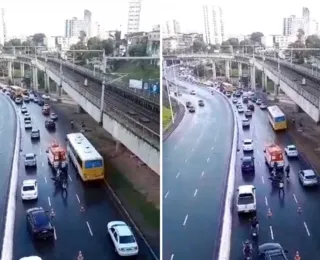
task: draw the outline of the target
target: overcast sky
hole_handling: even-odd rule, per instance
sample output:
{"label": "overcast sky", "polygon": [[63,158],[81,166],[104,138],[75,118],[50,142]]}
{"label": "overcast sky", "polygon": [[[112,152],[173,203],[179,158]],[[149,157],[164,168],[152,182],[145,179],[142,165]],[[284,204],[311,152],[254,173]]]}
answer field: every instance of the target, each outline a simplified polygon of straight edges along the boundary
{"label": "overcast sky", "polygon": [[[260,31],[266,34],[282,34],[283,18],[292,15],[302,16],[302,7],[304,6],[309,8],[311,17],[319,21],[320,19],[320,1],[310,0],[299,1],[285,0],[270,0],[259,2],[261,1],[247,0],[243,1],[233,0],[215,0],[208,3],[222,6],[224,14],[225,31],[227,35],[234,34],[248,34],[255,31]],[[203,26],[202,5],[209,2],[204,0],[191,1],[181,0],[162,0],[162,10],[166,10],[162,16],[162,21],[173,19],[180,21],[182,31],[191,32],[195,31],[199,32],[203,32]]]}
{"label": "overcast sky", "polygon": [[[6,8],[6,16],[7,32],[9,36],[30,35],[38,32],[42,32],[49,36],[64,35],[64,21],[73,17],[82,18],[84,9],[89,9],[92,13],[93,22],[98,21],[106,30],[119,29],[121,24],[124,31],[126,30],[128,13],[128,0],[118,0],[114,1],[106,0],[54,0],[56,1],[34,0],[29,1],[21,0],[16,0],[12,1],[6,0],[1,0],[1,7]],[[151,31],[153,25],[162,23],[159,10],[160,5],[159,0],[143,0],[141,16],[140,30],[145,31]]]}

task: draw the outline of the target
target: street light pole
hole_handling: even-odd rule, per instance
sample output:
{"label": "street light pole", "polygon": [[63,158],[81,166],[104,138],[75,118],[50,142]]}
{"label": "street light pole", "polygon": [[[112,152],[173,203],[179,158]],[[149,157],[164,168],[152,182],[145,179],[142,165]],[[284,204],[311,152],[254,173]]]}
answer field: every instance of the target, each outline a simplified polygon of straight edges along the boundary
{"label": "street light pole", "polygon": [[172,108],[171,97],[169,88],[169,84],[167,78],[166,71],[167,69],[165,65],[165,61],[163,61],[163,66],[164,70],[163,70],[166,83],[166,87],[168,95],[169,103],[169,104],[171,115],[172,124],[174,124],[175,119],[174,121],[173,109]]}

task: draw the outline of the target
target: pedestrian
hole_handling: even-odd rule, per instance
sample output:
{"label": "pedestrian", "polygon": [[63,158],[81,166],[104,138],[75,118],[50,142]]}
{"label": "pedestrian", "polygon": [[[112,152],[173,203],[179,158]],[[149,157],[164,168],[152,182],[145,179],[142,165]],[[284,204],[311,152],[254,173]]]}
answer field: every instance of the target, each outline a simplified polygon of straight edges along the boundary
{"label": "pedestrian", "polygon": [[281,196],[281,193],[283,197],[285,195],[284,186],[284,184],[282,178],[279,182],[279,196]]}
{"label": "pedestrian", "polygon": [[296,119],[292,118],[292,124],[294,128],[295,126],[295,120]]}

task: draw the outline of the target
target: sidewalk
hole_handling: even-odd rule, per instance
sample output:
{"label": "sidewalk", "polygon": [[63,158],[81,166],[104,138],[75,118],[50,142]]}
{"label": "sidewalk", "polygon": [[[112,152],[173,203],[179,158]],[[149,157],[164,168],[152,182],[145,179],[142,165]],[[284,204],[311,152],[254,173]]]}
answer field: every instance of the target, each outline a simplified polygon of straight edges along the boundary
{"label": "sidewalk", "polygon": [[[122,145],[116,153],[116,145],[111,135],[98,125],[98,123],[89,115],[85,113],[77,113],[76,103],[66,96],[61,98],[61,102],[50,101],[53,110],[68,117],[73,119],[76,130],[80,129],[80,122],[84,121],[86,128],[85,135],[100,153],[104,156],[106,165],[106,180],[120,199],[131,216],[147,238],[151,245],[158,248],[160,244],[160,211],[160,176],[143,164],[139,159]],[[55,99],[55,95],[51,95],[51,100]]]}

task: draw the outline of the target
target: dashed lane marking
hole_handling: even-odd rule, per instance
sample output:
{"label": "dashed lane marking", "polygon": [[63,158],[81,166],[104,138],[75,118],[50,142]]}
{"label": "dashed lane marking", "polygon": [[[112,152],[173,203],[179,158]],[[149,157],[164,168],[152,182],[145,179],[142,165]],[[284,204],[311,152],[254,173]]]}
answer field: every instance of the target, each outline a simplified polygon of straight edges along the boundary
{"label": "dashed lane marking", "polygon": [[214,150],[214,146],[213,147],[212,145],[211,150]]}
{"label": "dashed lane marking", "polygon": [[42,149],[40,147],[39,151],[39,155],[42,155]]}
{"label": "dashed lane marking", "polygon": [[263,185],[265,183],[264,178],[265,177],[261,176],[262,180]]}
{"label": "dashed lane marking", "polygon": [[310,233],[308,228],[306,222],[304,222],[304,226],[308,235],[309,237],[310,235]]}
{"label": "dashed lane marking", "polygon": [[93,235],[90,225],[88,221],[86,221],[87,226],[89,230],[90,235],[93,236]]}
{"label": "dashed lane marking", "polygon": [[265,203],[268,208],[268,201],[266,196],[265,198]]}
{"label": "dashed lane marking", "polygon": [[188,218],[188,213],[185,217],[183,224],[183,226],[185,226],[187,222]]}
{"label": "dashed lane marking", "polygon": [[71,182],[72,182],[72,179],[70,175],[68,173],[68,177]]}
{"label": "dashed lane marking", "polygon": [[44,162],[42,162],[42,167],[44,167]]}
{"label": "dashed lane marking", "polygon": [[49,196],[48,198],[48,203],[51,208],[51,201]]}
{"label": "dashed lane marking", "polygon": [[194,150],[194,148],[192,148],[191,151],[192,153]]}
{"label": "dashed lane marking", "polygon": [[176,144],[174,147],[174,150],[176,150],[177,146]]}
{"label": "dashed lane marking", "polygon": [[80,203],[80,200],[78,194],[76,194],[76,197],[79,203]]}
{"label": "dashed lane marking", "polygon": [[54,239],[57,240],[57,235],[55,227],[54,228]]}
{"label": "dashed lane marking", "polygon": [[203,177],[205,172],[203,171],[202,171],[200,179],[201,178]]}
{"label": "dashed lane marking", "polygon": [[271,239],[274,240],[274,235],[273,231],[272,226],[268,227],[270,228]]}
{"label": "dashed lane marking", "polygon": [[173,260],[174,258],[174,254],[172,254],[170,258],[170,260]]}
{"label": "dashed lane marking", "polygon": [[176,176],[176,178],[178,178],[180,174],[180,172],[178,172]]}
{"label": "dashed lane marking", "polygon": [[186,164],[188,160],[188,159],[186,157],[185,162]]}
{"label": "dashed lane marking", "polygon": [[169,194],[169,191],[167,191],[166,195],[165,193],[165,198],[167,198]]}
{"label": "dashed lane marking", "polygon": [[296,203],[297,205],[298,203],[298,201],[295,194],[293,194],[293,197]]}
{"label": "dashed lane marking", "polygon": [[262,162],[258,161],[258,164],[261,168],[261,163]]}
{"label": "dashed lane marking", "polygon": [[196,189],[194,193],[194,198],[197,194],[198,190]]}
{"label": "dashed lane marking", "polygon": [[210,158],[207,158],[207,164],[210,160]]}
{"label": "dashed lane marking", "polygon": [[47,183],[47,179],[45,175],[44,178],[46,185]]}

